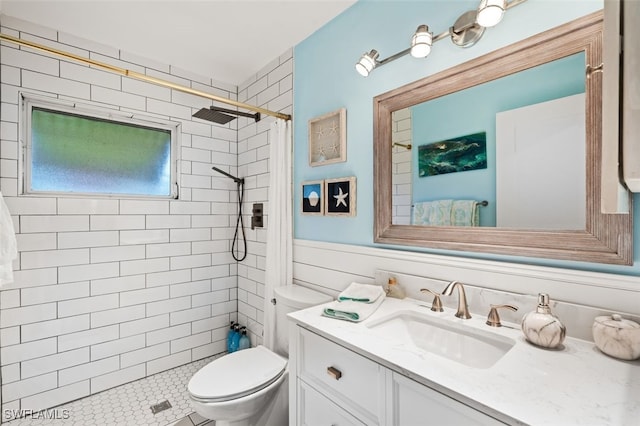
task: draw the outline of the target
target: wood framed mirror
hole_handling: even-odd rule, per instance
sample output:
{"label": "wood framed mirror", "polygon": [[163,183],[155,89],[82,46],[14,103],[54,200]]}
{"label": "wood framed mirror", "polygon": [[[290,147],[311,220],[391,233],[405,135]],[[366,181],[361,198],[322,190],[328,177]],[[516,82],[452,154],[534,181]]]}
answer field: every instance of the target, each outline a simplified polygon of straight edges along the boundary
{"label": "wood framed mirror", "polygon": [[[633,264],[632,245],[633,237],[632,214],[601,214],[600,188],[602,143],[601,127],[602,105],[602,73],[598,67],[602,62],[602,12],[596,12],[441,72],[374,97],[374,241],[378,243],[407,245],[441,249],[602,263],[629,265]],[[464,191],[454,190],[453,195],[437,194],[437,189],[422,191],[421,200],[411,196],[410,221],[403,223],[395,218],[393,183],[394,166],[392,155],[394,149],[407,149],[406,157],[411,158],[410,181],[446,179],[440,176],[428,176],[426,150],[421,147],[447,139],[447,132],[438,135],[421,133],[413,138],[411,145],[396,142],[393,148],[394,114],[422,105],[434,104],[450,96],[542,67],[563,62],[579,63],[583,83],[582,118],[578,127],[583,133],[572,148],[566,149],[568,157],[581,175],[570,195],[577,198],[571,205],[584,206],[566,220],[563,225],[553,226],[543,222],[509,221],[502,207],[514,198],[513,185],[511,195],[503,189],[508,182],[522,182],[514,187],[516,196],[520,187],[525,201],[534,198],[533,192],[548,193],[553,185],[541,183],[542,179],[504,177],[504,164],[509,163],[511,169],[518,168],[513,159],[496,166],[497,151],[504,150],[504,139],[496,137],[496,117],[501,114],[492,113],[486,136],[486,167],[482,170],[464,171],[450,175],[467,175],[470,181],[487,181],[487,193],[475,188],[465,197],[489,202],[495,217],[483,226],[454,226],[446,222],[418,226],[414,216],[416,203],[431,203],[445,199],[457,200]],[[427,129],[436,127],[438,122],[462,123],[469,118],[455,110],[444,120],[434,114],[417,119]],[[536,202],[538,211],[565,211],[561,200],[551,198]],[[550,171],[543,154],[538,173],[542,176]],[[458,137],[472,132],[449,129],[449,136]],[[431,188],[450,188],[446,180],[442,180]],[[555,146],[546,158],[557,157]],[[528,161],[526,155],[518,161],[523,165]],[[562,178],[555,181],[563,184],[571,179]],[[511,115],[501,119],[510,125]],[[475,108],[482,110],[484,106],[475,101]],[[468,182],[462,186],[468,189],[474,186]],[[557,81],[556,74],[546,81]],[[564,167],[554,167],[561,169],[558,176],[565,172]],[[452,100],[461,106],[461,99]],[[486,207],[480,207],[480,217]],[[577,139],[573,134],[567,139]]]}

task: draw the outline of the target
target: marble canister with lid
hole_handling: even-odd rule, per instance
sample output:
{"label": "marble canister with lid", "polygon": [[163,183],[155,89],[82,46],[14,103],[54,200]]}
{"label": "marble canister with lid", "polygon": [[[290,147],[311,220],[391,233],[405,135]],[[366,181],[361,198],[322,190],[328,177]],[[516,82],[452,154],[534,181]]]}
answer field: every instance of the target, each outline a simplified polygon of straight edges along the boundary
{"label": "marble canister with lid", "polygon": [[625,360],[634,360],[640,358],[640,325],[634,321],[622,318],[619,314],[613,314],[610,316],[599,316],[595,318],[592,328],[594,341],[597,347],[604,353],[613,357]]}

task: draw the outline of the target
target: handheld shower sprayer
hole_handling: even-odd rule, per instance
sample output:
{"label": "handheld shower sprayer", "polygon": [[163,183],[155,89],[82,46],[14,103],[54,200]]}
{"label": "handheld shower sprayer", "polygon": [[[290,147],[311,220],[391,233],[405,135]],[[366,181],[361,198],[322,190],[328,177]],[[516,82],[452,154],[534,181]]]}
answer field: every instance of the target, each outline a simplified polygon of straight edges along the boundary
{"label": "handheld shower sprayer", "polygon": [[[242,214],[242,205],[244,193],[244,178],[239,178],[228,173],[216,167],[212,167],[213,170],[233,180],[237,184],[238,198],[238,217],[236,223],[236,227],[233,239],[231,250],[232,257],[237,261],[243,261],[247,255],[247,246]],[[235,254],[239,231],[242,233],[244,253],[242,256]]]}

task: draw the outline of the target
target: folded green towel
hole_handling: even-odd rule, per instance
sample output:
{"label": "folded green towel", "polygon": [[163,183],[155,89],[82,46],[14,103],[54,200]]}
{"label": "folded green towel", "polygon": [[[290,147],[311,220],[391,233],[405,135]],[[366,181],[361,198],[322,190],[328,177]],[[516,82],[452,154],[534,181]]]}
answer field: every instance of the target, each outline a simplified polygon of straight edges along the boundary
{"label": "folded green towel", "polygon": [[332,318],[356,322],[362,321],[367,318],[376,311],[379,306],[385,299],[385,297],[378,297],[373,303],[366,303],[354,301],[335,301],[327,304],[323,310],[322,315]]}
{"label": "folded green towel", "polygon": [[329,308],[325,308],[324,312],[325,316],[357,322],[359,320],[360,316],[357,312],[347,312]]}
{"label": "folded green towel", "polygon": [[352,282],[344,291],[339,294],[338,299],[340,301],[351,301],[365,303],[372,303],[374,302],[384,295],[384,291],[381,286],[377,285],[362,284],[354,282]]}

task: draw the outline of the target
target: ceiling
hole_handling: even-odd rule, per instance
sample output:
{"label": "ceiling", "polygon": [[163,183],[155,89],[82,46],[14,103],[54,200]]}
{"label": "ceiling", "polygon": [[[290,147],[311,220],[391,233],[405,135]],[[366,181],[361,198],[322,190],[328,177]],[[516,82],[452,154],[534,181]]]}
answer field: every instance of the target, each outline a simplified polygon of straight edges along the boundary
{"label": "ceiling", "polygon": [[353,4],[355,0],[116,0],[0,0],[0,12],[4,14],[119,49],[126,52],[167,64],[232,85],[240,85],[275,58],[297,44]]}

